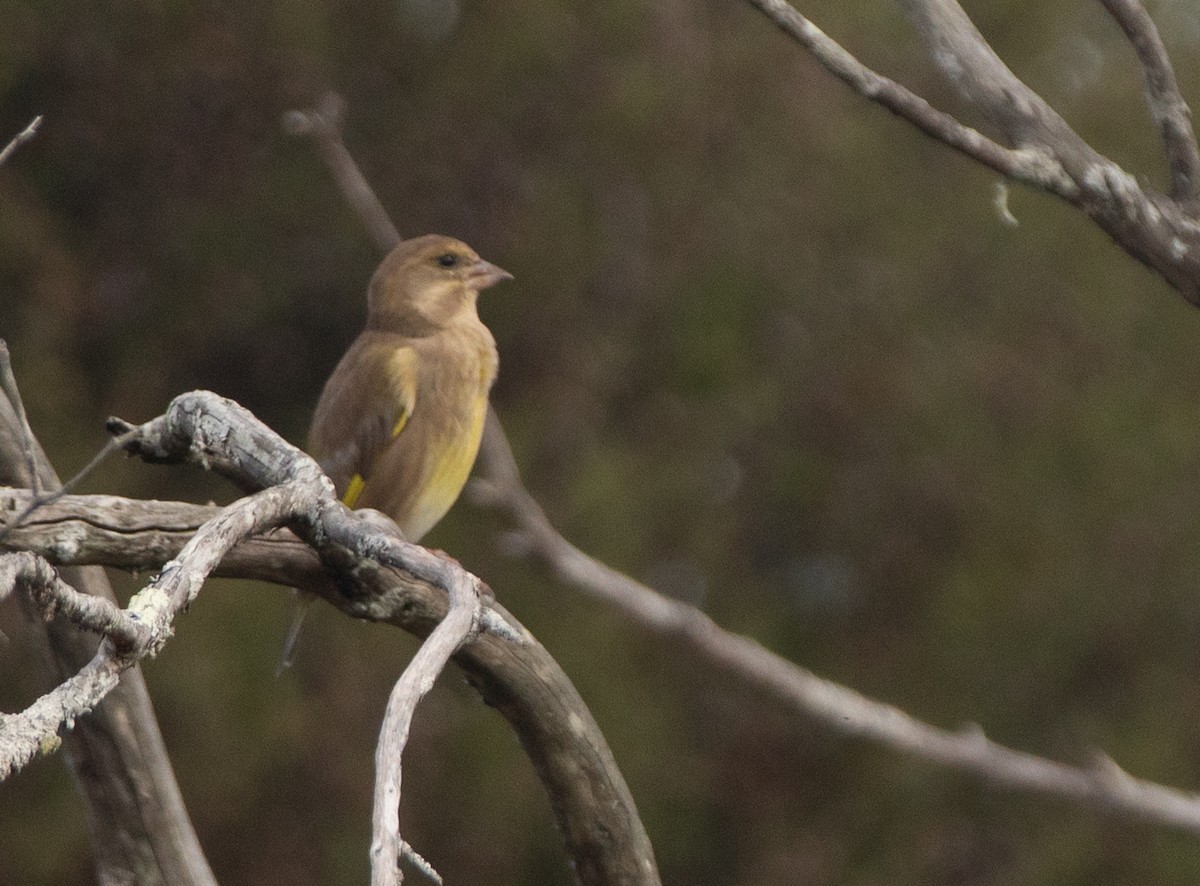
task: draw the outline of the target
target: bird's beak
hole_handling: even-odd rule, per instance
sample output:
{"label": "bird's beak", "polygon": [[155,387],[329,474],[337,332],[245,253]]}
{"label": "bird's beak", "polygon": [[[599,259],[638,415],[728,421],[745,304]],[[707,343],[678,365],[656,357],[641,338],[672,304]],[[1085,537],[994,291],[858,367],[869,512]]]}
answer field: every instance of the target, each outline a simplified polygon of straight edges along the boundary
{"label": "bird's beak", "polygon": [[470,268],[467,275],[468,282],[473,289],[480,291],[504,280],[513,280],[513,275],[499,267],[480,258]]}

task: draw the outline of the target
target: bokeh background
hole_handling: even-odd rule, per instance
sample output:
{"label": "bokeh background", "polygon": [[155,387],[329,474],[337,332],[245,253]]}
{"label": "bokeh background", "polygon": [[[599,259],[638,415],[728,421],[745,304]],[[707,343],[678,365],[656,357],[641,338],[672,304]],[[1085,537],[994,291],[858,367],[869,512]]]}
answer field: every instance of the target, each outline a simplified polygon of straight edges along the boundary
{"label": "bokeh background", "polygon": [[[0,171],[0,334],[10,342],[33,423],[62,474],[74,472],[104,440],[103,418],[149,419],[177,393],[202,386],[235,398],[299,443],[323,381],[363,320],[363,289],[378,257],[309,145],[282,132],[280,115],[333,87],[348,101],[347,142],[403,232],[456,234],[517,276],[480,304],[503,354],[495,399],[529,486],[565,535],[585,549],[812,669],[948,728],[974,721],[1002,743],[1078,763],[1101,747],[1135,775],[1200,788],[1200,314],[1064,206],[1020,189],[1008,197],[1019,227],[1004,225],[993,203],[996,179],[845,90],[741,0],[445,0],[275,0],[266,3],[25,0],[0,5],[0,139],[44,113],[44,130]],[[505,551],[502,519],[462,502],[428,539],[480,574],[561,661],[589,702],[633,788],[668,884],[1192,884],[1200,875],[1196,838],[1008,792],[798,721]],[[290,607],[286,592],[262,585],[213,582],[146,673],[190,811],[221,883],[357,884],[366,881],[373,743],[387,692],[415,645],[399,632],[315,610],[294,670],[272,679]],[[405,766],[405,835],[452,883],[561,884],[572,882],[542,791],[506,726],[450,672],[420,710]],[[1154,186],[1165,176],[1131,51],[1095,2],[979,0],[968,8],[1002,55],[1094,144]],[[87,884],[91,877],[82,821],[62,759],[45,759],[0,787],[0,883]],[[862,57],[948,109],[958,106],[893,3],[811,0],[798,6]],[[198,472],[114,461],[86,489],[142,497],[230,500],[229,488]],[[1191,0],[1151,3],[1190,97],[1200,102],[1200,12]],[[10,603],[0,609],[0,708],[13,711],[34,696],[30,654]]]}

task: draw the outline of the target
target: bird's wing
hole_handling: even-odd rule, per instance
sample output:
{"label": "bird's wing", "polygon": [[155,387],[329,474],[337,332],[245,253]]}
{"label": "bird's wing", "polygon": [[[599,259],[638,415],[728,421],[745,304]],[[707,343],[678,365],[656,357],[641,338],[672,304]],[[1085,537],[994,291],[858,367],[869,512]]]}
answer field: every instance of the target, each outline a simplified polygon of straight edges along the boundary
{"label": "bird's wing", "polygon": [[374,470],[381,454],[404,430],[415,406],[417,382],[417,355],[413,347],[387,342],[360,342],[348,352],[330,380],[318,405],[309,439],[310,450],[333,481],[345,505],[353,507]]}

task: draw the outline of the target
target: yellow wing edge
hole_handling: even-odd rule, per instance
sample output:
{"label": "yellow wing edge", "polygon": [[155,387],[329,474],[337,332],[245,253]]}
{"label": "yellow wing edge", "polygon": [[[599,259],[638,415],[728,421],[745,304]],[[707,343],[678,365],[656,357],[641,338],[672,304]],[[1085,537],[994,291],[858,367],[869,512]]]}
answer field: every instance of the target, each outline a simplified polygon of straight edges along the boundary
{"label": "yellow wing edge", "polygon": [[[347,507],[354,508],[365,486],[365,478],[357,473],[352,476],[342,500]],[[399,436],[408,422],[409,414],[408,410],[401,410],[400,415],[391,430],[391,436],[393,440]]]}

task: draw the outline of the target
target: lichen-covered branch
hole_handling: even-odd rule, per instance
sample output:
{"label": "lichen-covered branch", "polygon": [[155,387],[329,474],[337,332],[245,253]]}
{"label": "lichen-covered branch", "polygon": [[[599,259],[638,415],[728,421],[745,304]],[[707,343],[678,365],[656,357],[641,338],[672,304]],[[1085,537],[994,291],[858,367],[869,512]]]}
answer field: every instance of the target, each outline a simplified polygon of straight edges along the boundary
{"label": "lichen-covered branch", "polygon": [[967,103],[989,120],[1006,146],[970,128],[862,63],[784,0],[747,0],[827,69],[861,95],[885,107],[930,136],[1006,177],[1054,194],[1085,214],[1129,254],[1159,274],[1193,305],[1200,306],[1200,223],[1195,204],[1195,142],[1186,105],[1182,101],[1160,42],[1136,0],[1110,0],[1107,5],[1133,43],[1146,74],[1151,105],[1162,132],[1172,176],[1171,196],[1151,192],[1120,166],[1088,145],[1042,97],[1011,72],[955,0],[899,0],[929,48],[930,57]]}
{"label": "lichen-covered branch", "polygon": [[28,552],[16,552],[0,557],[0,600],[17,587],[25,591],[47,621],[59,614],[83,628],[104,637],[110,638],[118,647],[133,647],[144,637],[144,627],[113,602],[105,598],[80,593],[64,581],[44,558]]}
{"label": "lichen-covered branch", "polygon": [[[176,783],[141,672],[137,667],[127,670],[103,703],[61,737],[66,758],[79,791],[90,837],[96,876],[100,884],[168,884],[182,886],[215,886],[215,880],[202,851]],[[0,396],[0,482],[45,491],[57,490],[62,485],[24,418],[19,392],[8,368],[6,348],[3,355],[4,396]],[[95,657],[97,639],[65,618],[47,620],[27,595],[19,595],[26,626],[42,651],[42,684],[47,693],[79,673]],[[76,590],[115,605],[115,598],[103,570],[97,567],[72,567],[61,570],[61,577]],[[31,498],[27,495],[20,509],[5,513],[9,520],[25,510]]]}
{"label": "lichen-covered branch", "polygon": [[[718,671],[839,733],[872,741],[903,753],[978,776],[999,787],[1058,797],[1124,816],[1200,834],[1200,796],[1132,777],[1103,755],[1090,767],[1071,766],[997,745],[977,729],[945,730],[923,722],[896,708],[819,677],[748,639],[725,631],[697,609],[659,594],[572,547],[555,532],[533,500],[513,480],[520,481],[511,464],[490,465],[473,493],[510,512],[530,554],[550,564],[565,581],[625,612],[637,624],[687,648]],[[37,520],[12,535],[7,542],[63,563],[101,563],[126,570],[152,570],[174,556],[214,508],[181,503],[136,501],[103,496],[69,496],[38,513]],[[569,749],[558,734],[571,714],[568,703],[558,719],[523,715],[523,711],[559,710],[553,699],[569,701],[569,682],[556,675],[552,660],[514,619],[493,602],[488,605],[480,634],[453,656],[475,685],[488,690],[487,699],[498,700],[527,747],[545,750],[533,759],[540,772],[570,764]],[[390,622],[423,636],[443,618],[446,602],[444,593],[398,568],[362,572],[362,597],[347,597],[330,581],[314,581],[324,575],[317,554],[288,531],[280,531],[236,545],[212,574],[265,580],[310,589],[349,614]],[[0,516],[23,506],[30,494],[25,490],[0,489]],[[547,685],[529,684],[530,672],[541,674]]]}
{"label": "lichen-covered branch", "polygon": [[1174,69],[1157,28],[1140,0],[1100,0],[1106,9],[1121,28],[1135,52],[1143,71],[1147,101],[1152,118],[1159,127],[1171,178],[1170,196],[1184,203],[1193,203],[1200,194],[1200,151],[1193,128],[1191,111],[1180,90]]}
{"label": "lichen-covered branch", "polygon": [[[163,416],[138,427],[114,420],[111,429],[128,436],[126,449],[150,461],[202,463],[247,487],[266,489],[216,513],[192,509],[193,516],[209,515],[200,534],[184,542],[179,516],[167,517],[157,538],[142,522],[140,568],[147,568],[145,549],[171,556],[158,579],[131,603],[161,638],[170,621],[160,617],[195,598],[203,575],[217,571],[221,556],[235,559],[239,548],[256,550],[262,558],[253,570],[284,576],[288,584],[320,593],[354,616],[392,622],[426,637],[447,615],[447,592],[455,581],[475,581],[455,563],[379,530],[366,513],[350,512],[333,498],[330,483],[307,456],[284,443],[238,405],[202,391],[177,397]],[[602,735],[565,674],[527,631],[494,603],[479,617],[481,632],[454,655],[479,693],[511,722],[548,791],[575,870],[582,883],[659,883],[653,852],[630,795]],[[38,551],[57,563],[99,556],[93,530],[113,540],[128,535],[139,522],[134,504],[114,508],[111,497],[104,502],[115,516],[102,531],[106,518],[99,514],[79,520],[62,518],[69,497],[38,510],[27,524],[11,533],[3,544]],[[352,569],[358,592],[335,589],[325,569]],[[269,541],[248,536],[287,521],[296,534],[289,539],[278,529]],[[290,572],[285,568],[293,557],[300,567]],[[277,544],[282,553],[262,553]],[[5,497],[28,495],[9,489]],[[40,530],[45,546],[35,543]]]}
{"label": "lichen-covered branch", "polygon": [[397,886],[402,880],[399,864],[405,845],[400,835],[399,814],[402,774],[401,760],[417,703],[429,691],[455,651],[477,632],[482,614],[479,580],[462,571],[450,580],[448,612],[418,650],[390,694],[376,751],[376,779],[373,809],[373,828],[371,848],[373,886]]}

